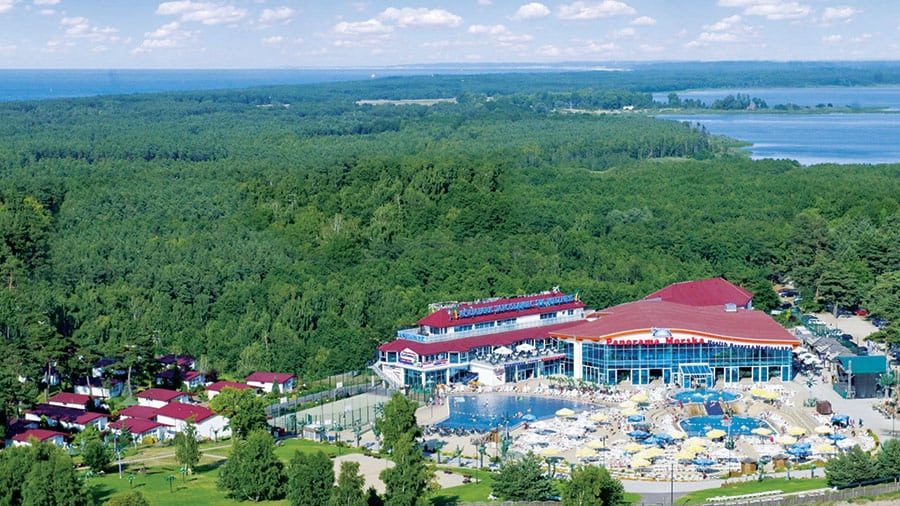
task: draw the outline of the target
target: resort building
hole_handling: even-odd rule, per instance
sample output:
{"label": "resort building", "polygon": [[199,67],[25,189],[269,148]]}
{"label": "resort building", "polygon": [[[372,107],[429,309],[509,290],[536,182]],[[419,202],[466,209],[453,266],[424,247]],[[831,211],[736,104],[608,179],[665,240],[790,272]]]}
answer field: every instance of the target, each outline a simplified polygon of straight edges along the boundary
{"label": "resort building", "polygon": [[373,370],[395,387],[430,388],[438,385],[476,380],[481,384],[494,385],[554,374],[562,374],[607,385],[626,381],[643,385],[655,380],[688,388],[692,386],[713,386],[716,382],[735,383],[746,377],[756,383],[777,379],[786,381],[792,378],[792,352],[801,342],[764,312],[752,309],[752,294],[720,277],[670,285],[640,300],[597,311],[586,310],[577,294],[565,294],[557,290],[527,296],[462,303],[432,304],[430,314],[417,322],[417,327],[398,331],[396,339],[380,346]]}
{"label": "resort building", "polygon": [[398,331],[396,340],[379,346],[377,362],[372,367],[383,379],[396,387],[429,388],[442,384],[476,381],[489,386],[549,375],[567,373],[564,364],[566,357],[558,348],[556,340],[549,333],[584,321],[585,309],[577,294],[566,294],[555,288],[550,291],[513,298],[496,298],[466,303],[432,303],[430,314],[418,321],[417,327]]}

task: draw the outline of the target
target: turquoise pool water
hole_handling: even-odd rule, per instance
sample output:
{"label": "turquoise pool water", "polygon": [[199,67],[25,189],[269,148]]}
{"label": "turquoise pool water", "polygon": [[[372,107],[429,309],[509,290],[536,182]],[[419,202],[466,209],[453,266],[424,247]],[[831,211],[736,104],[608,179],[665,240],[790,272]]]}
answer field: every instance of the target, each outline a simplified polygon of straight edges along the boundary
{"label": "turquoise pool water", "polygon": [[567,408],[577,412],[587,409],[590,405],[569,400],[532,396],[524,396],[493,394],[484,394],[480,395],[468,395],[452,396],[448,398],[450,415],[436,426],[454,429],[458,428],[488,431],[501,425],[513,427],[527,421],[544,419],[554,417],[557,410]]}
{"label": "turquoise pool water", "polygon": [[698,416],[681,420],[679,424],[682,430],[690,436],[698,436],[703,437],[709,431],[715,429],[721,429],[732,435],[750,435],[752,430],[759,427],[764,427],[774,431],[772,427],[765,421],[757,418],[736,416],[729,417],[730,429],[726,423],[723,423],[723,416]]}
{"label": "turquoise pool water", "polygon": [[713,401],[731,402],[741,397],[741,393],[723,390],[692,389],[680,391],[670,396],[673,400],[682,402],[686,404],[691,403],[705,403]]}

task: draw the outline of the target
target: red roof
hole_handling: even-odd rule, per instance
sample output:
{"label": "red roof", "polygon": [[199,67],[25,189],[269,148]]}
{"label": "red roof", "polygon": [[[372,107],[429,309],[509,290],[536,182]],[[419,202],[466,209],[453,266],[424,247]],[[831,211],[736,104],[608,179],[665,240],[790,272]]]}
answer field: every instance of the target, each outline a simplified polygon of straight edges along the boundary
{"label": "red roof", "polygon": [[21,441],[26,442],[33,437],[39,441],[45,441],[55,436],[66,436],[66,434],[57,431],[42,429],[29,429],[22,433],[14,435],[12,439],[16,441]]}
{"label": "red roof", "polygon": [[157,416],[162,416],[185,421],[193,417],[193,422],[198,423],[214,415],[213,411],[207,408],[200,406],[174,402],[166,405],[158,409]]}
{"label": "red roof", "polygon": [[221,380],[223,381],[218,381],[206,387],[207,391],[213,391],[220,392],[223,388],[228,387],[239,390],[253,389],[257,388],[244,383],[234,382]]}
{"label": "red roof", "polygon": [[150,406],[133,405],[122,409],[118,412],[120,416],[131,418],[136,418],[148,420],[152,420],[156,415],[159,408],[155,408]]}
{"label": "red roof", "polygon": [[[461,303],[454,309],[440,309],[419,320],[417,325],[441,328],[512,318],[549,312],[580,308],[584,307],[583,302],[561,292],[547,292],[538,294],[511,298],[505,298],[473,303]],[[462,316],[468,311],[474,312],[472,316]]]}
{"label": "red roof", "polygon": [[283,384],[296,376],[294,374],[286,373],[258,372],[255,372],[245,378],[245,382],[249,383],[251,381],[265,384],[270,383],[278,382],[279,384]]}
{"label": "red roof", "polygon": [[474,348],[488,346],[507,346],[519,341],[529,339],[546,338],[552,331],[559,331],[582,323],[581,319],[578,321],[516,330],[431,343],[426,343],[403,339],[397,339],[379,346],[379,351],[401,351],[408,348],[420,355],[427,355],[448,352],[466,352]]}
{"label": "red roof", "polygon": [[161,423],[149,420],[137,418],[128,418],[126,419],[121,419],[110,423],[109,427],[117,430],[121,430],[123,425],[127,426],[128,430],[133,434],[142,434],[163,425]]}
{"label": "red roof", "polygon": [[726,312],[723,307],[715,306],[698,307],[656,300],[644,300],[623,304],[598,312],[599,318],[576,325],[563,330],[551,332],[552,337],[601,341],[623,336],[648,335],[655,329],[666,329],[673,333],[678,331],[703,337],[717,338],[744,344],[762,344],[799,345],[799,340],[762,311],[740,309],[734,312]]}
{"label": "red roof", "polygon": [[202,372],[194,371],[189,371],[184,373],[183,378],[186,381],[190,381],[198,377],[204,376]]}
{"label": "red roof", "polygon": [[61,392],[49,398],[48,403],[53,404],[68,404],[85,405],[90,401],[90,397],[91,396],[67,392]]}
{"label": "red roof", "polygon": [[30,409],[26,410],[26,413],[38,417],[44,417],[66,423],[85,424],[102,417],[107,417],[103,414],[87,412],[86,410],[64,406],[47,404],[42,404],[37,405]]}
{"label": "red roof", "polygon": [[137,394],[136,397],[151,400],[168,402],[180,396],[188,395],[186,393],[160,388],[150,388]]}
{"label": "red roof", "polygon": [[644,300],[660,299],[664,301],[693,306],[723,306],[728,303],[732,303],[740,307],[745,306],[752,300],[753,296],[750,292],[718,276],[717,278],[676,283],[670,285],[645,297]]}

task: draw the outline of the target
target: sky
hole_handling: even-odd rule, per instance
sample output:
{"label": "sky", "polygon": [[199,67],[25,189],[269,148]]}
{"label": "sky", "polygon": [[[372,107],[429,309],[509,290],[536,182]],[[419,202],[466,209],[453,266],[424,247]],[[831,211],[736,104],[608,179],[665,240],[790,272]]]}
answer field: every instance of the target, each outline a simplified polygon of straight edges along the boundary
{"label": "sky", "polygon": [[773,60],[896,60],[900,55],[900,0],[603,0],[552,1],[462,0],[425,1],[259,0],[186,0],[168,1],[126,0],[0,0],[0,68],[290,68],[364,67],[449,63],[527,63],[661,61]]}

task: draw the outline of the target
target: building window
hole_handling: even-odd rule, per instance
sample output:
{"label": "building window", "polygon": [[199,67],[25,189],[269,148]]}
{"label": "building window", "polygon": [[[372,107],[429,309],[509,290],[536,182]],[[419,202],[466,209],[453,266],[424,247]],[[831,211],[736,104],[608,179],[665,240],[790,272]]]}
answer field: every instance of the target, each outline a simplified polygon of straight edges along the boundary
{"label": "building window", "polygon": [[475,323],[475,329],[481,329],[490,328],[494,326],[494,321],[491,321],[487,322]]}
{"label": "building window", "polygon": [[454,327],[454,332],[463,332],[472,330],[472,326],[471,324],[469,325],[463,325]]}
{"label": "building window", "polygon": [[555,312],[551,312],[553,313],[544,313],[540,314],[540,319],[542,320],[553,319],[557,317],[557,313]]}

